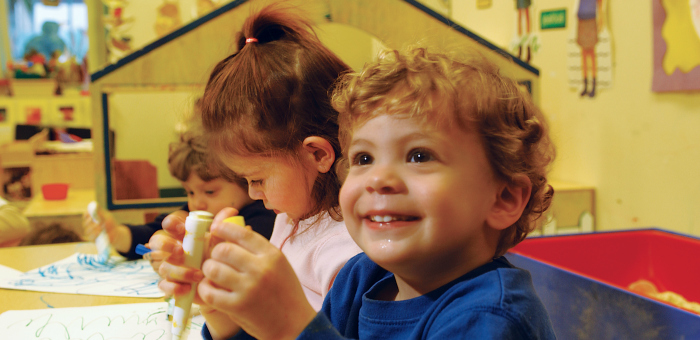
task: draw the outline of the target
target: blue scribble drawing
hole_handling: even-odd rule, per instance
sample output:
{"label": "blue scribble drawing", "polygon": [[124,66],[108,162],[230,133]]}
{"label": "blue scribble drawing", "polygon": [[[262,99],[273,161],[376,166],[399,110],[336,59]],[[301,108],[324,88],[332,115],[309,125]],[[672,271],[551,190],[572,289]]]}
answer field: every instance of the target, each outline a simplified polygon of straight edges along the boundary
{"label": "blue scribble drawing", "polygon": [[[171,324],[166,317],[167,303],[159,302],[157,303],[148,303],[50,309],[9,311],[0,315],[0,332],[2,339],[25,340],[23,339],[62,340],[83,339],[87,340],[126,339],[137,340],[170,340],[170,330]],[[188,340],[201,340],[202,318],[198,316],[196,321],[192,320]]]}
{"label": "blue scribble drawing", "polygon": [[154,272],[149,262],[145,260],[127,261],[118,257],[113,257],[105,263],[100,263],[97,259],[98,255],[77,253],[65,259],[11,278],[0,278],[0,287],[12,289],[79,294],[138,297],[161,297],[165,295],[156,287],[159,279],[158,274]]}

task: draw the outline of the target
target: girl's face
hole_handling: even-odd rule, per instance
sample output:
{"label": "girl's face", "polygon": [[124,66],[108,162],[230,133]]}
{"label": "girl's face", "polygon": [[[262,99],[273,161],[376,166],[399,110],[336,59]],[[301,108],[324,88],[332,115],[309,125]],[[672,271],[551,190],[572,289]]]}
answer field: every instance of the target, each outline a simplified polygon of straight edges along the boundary
{"label": "girl's face", "polygon": [[304,161],[293,161],[289,157],[279,156],[267,157],[254,155],[250,156],[221,157],[224,164],[241,177],[246,179],[249,184],[248,195],[255,200],[262,200],[266,208],[277,213],[285,213],[294,220],[306,218],[313,208],[314,203],[311,197],[312,188],[319,173],[313,166]]}
{"label": "girl's face", "polygon": [[215,215],[222,209],[226,207],[232,207],[239,210],[245,206],[253,202],[247,194],[246,190],[234,183],[227,181],[221,177],[207,182],[202,180],[196,173],[192,172],[186,182],[181,182],[187,193],[189,211],[194,211],[198,210],[207,211]]}

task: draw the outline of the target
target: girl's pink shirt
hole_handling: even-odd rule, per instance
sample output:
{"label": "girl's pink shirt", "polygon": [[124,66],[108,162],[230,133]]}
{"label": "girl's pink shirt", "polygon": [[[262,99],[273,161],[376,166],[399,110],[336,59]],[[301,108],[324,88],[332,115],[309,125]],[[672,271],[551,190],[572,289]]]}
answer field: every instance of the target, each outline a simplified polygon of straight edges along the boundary
{"label": "girl's pink shirt", "polygon": [[[324,298],[331,287],[338,272],[349,259],[362,251],[351,238],[343,222],[335,221],[325,212],[308,219],[301,221],[294,237],[289,237],[294,226],[286,213],[277,214],[274,227],[270,242],[280,249],[292,266],[300,282],[308,300],[315,310],[320,310]],[[318,223],[312,223],[318,219]]]}

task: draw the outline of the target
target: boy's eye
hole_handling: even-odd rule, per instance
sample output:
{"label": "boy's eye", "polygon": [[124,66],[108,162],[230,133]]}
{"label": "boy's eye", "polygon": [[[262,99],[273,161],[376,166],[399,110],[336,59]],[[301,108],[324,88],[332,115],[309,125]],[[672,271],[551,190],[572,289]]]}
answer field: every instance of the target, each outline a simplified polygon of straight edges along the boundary
{"label": "boy's eye", "polygon": [[249,185],[261,185],[263,182],[263,180],[249,180]]}
{"label": "boy's eye", "polygon": [[352,165],[366,165],[370,164],[374,161],[373,160],[372,156],[366,153],[359,153],[353,157],[352,161]]}
{"label": "boy's eye", "polygon": [[425,150],[412,150],[408,155],[407,160],[408,162],[412,162],[419,163],[426,162],[434,160],[433,156],[429,151]]}
{"label": "boy's eye", "polygon": [[215,193],[217,191],[213,190],[209,190],[207,191],[204,192],[208,195],[211,195]]}
{"label": "boy's eye", "polygon": [[194,192],[192,191],[187,191],[187,195],[189,196],[193,196],[194,194]]}

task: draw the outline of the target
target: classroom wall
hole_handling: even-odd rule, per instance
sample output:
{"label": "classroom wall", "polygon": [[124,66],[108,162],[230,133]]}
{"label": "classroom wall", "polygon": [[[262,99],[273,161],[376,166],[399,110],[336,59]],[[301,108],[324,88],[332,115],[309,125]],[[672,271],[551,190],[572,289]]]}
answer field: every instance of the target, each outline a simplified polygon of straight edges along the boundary
{"label": "classroom wall", "polygon": [[[700,235],[700,178],[700,139],[697,132],[700,127],[700,93],[651,93],[652,71],[652,16],[651,1],[640,1],[634,6],[625,5],[621,2],[605,0],[613,47],[613,84],[610,89],[600,90],[595,98],[581,98],[576,90],[569,89],[567,79],[566,42],[575,26],[575,0],[533,0],[532,23],[533,29],[539,36],[541,47],[531,63],[541,71],[541,107],[549,118],[558,152],[550,177],[559,180],[576,182],[595,186],[597,191],[597,208],[596,223],[598,230],[613,230],[655,226],[687,234]],[[492,1],[491,9],[476,10],[476,0],[451,1],[450,13],[455,21],[501,47],[507,47],[514,36],[516,15],[514,1]],[[541,10],[567,8],[567,29],[539,30],[538,20]],[[144,24],[143,32],[153,32],[152,25]]]}
{"label": "classroom wall", "polygon": [[177,124],[192,110],[196,95],[191,91],[143,91],[139,92],[118,92],[109,96],[110,127],[115,131],[115,158],[122,160],[148,160],[157,168],[158,188],[181,188],[180,182],[170,174],[168,164],[169,144],[178,140],[178,136],[175,130]]}
{"label": "classroom wall", "polygon": [[[678,232],[700,236],[700,113],[700,92],[670,93],[651,93],[653,58],[652,1],[636,1],[633,7],[627,2],[606,0],[613,47],[613,87],[600,91],[594,99],[578,97],[579,90],[570,90],[567,83],[566,41],[571,29],[575,29],[575,0],[533,0],[533,26],[540,36],[542,48],[531,63],[541,70],[541,107],[549,118],[558,153],[551,175],[552,178],[594,185],[597,191],[597,230],[615,230],[655,226]],[[476,0],[453,1],[452,15],[454,20],[500,46],[507,46],[515,33],[515,7],[513,1],[493,1],[493,6],[486,10],[476,10]],[[540,31],[538,20],[541,10],[567,8],[567,28]]]}

